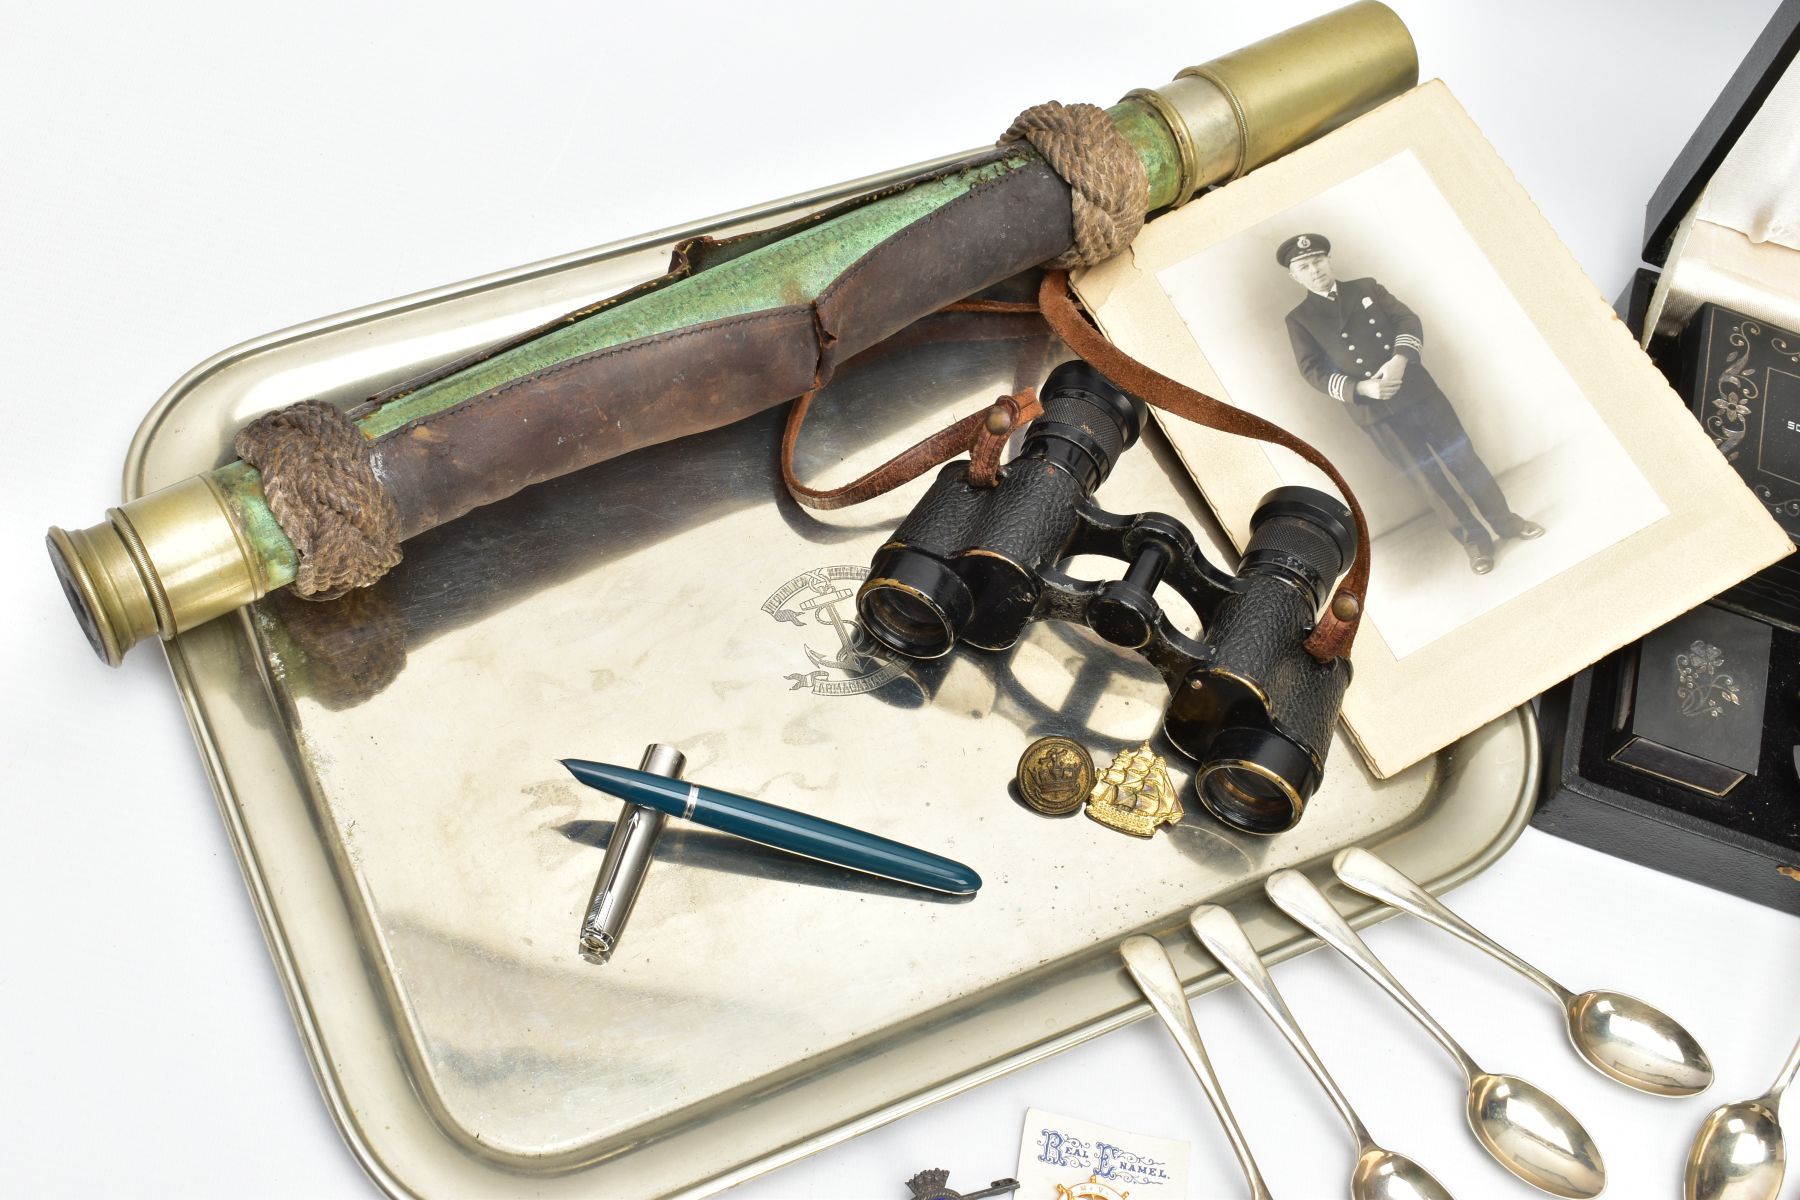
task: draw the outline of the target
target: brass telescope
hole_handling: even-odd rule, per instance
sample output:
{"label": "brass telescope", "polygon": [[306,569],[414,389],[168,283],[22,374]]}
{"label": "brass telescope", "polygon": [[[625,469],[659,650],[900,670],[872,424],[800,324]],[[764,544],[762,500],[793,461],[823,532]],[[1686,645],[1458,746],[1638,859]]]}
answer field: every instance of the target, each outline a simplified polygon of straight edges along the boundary
{"label": "brass telescope", "polygon": [[[671,274],[370,398],[348,411],[399,541],[529,486],[645,446],[728,424],[819,387],[837,364],[946,304],[1057,258],[1074,245],[1070,187],[1027,142],[1008,142],[897,185],[772,229],[718,242],[702,238],[679,247]],[[1105,114],[1144,168],[1147,214],[1182,206],[1204,187],[1229,180],[1324,134],[1416,84],[1418,59],[1404,24],[1383,4],[1364,0],[1126,95]],[[154,634],[166,640],[306,577],[308,539],[275,515],[262,471],[240,459],[108,510],[104,521],[80,530],[49,529],[47,546],[66,595],[97,656],[116,666],[131,645]]]}

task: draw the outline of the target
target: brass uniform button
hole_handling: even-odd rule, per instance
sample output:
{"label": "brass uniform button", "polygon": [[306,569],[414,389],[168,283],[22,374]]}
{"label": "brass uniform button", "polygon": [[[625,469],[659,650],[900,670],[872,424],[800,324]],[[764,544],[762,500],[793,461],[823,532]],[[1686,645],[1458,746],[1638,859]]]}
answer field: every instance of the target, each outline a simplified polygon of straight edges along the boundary
{"label": "brass uniform button", "polygon": [[1037,740],[1027,747],[1020,759],[1017,770],[1017,783],[1021,799],[1034,811],[1050,816],[1062,816],[1074,812],[1086,801],[1096,782],[1096,770],[1090,752],[1074,740],[1060,736],[1049,736]]}

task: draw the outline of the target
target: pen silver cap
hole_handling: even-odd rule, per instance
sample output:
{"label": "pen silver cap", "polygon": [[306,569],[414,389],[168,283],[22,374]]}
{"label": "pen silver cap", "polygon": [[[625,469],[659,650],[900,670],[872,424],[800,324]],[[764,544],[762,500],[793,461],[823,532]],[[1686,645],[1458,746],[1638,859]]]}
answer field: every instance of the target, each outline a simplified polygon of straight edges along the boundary
{"label": "pen silver cap", "polygon": [[[645,879],[654,848],[666,820],[663,813],[625,802],[606,850],[582,927],[578,949],[585,960],[604,965],[616,949]],[[648,747],[639,766],[641,771],[679,779],[686,766],[685,756],[673,747],[659,742]]]}

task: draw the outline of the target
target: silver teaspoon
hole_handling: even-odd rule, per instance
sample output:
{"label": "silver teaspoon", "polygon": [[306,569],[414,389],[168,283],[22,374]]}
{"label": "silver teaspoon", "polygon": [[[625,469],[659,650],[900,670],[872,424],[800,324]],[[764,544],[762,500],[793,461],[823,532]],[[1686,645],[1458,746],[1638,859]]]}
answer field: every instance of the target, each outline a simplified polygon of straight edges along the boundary
{"label": "silver teaspoon", "polygon": [[1686,1200],[1775,1200],[1785,1174],[1785,1148],[1779,1117],[1781,1099],[1800,1071],[1800,1043],[1796,1044],[1767,1094],[1758,1099],[1741,1101],[1716,1108],[1703,1122],[1688,1157],[1684,1179]]}
{"label": "silver teaspoon", "polygon": [[1406,1157],[1377,1145],[1305,1037],[1262,962],[1235,918],[1226,909],[1206,904],[1193,911],[1189,925],[1210,954],[1224,967],[1271,1019],[1326,1092],[1355,1139],[1358,1157],[1349,1187],[1352,1200],[1450,1200],[1450,1194],[1427,1171]]}
{"label": "silver teaspoon", "polygon": [[1332,865],[1338,878],[1349,887],[1427,921],[1482,950],[1548,991],[1564,1007],[1570,1041],[1583,1059],[1600,1072],[1625,1085],[1652,1094],[1675,1097],[1693,1095],[1705,1090],[1713,1080],[1712,1063],[1695,1038],[1671,1017],[1643,1001],[1616,992],[1590,991],[1577,995],[1467,923],[1411,879],[1368,850],[1353,848],[1338,853]]}
{"label": "silver teaspoon", "polygon": [[1486,1073],[1398,981],[1307,877],[1290,869],[1271,875],[1264,886],[1271,900],[1298,923],[1345,956],[1393,998],[1439,1042],[1464,1071],[1468,1085],[1466,1116],[1475,1138],[1505,1168],[1530,1185],[1560,1197],[1591,1198],[1605,1187],[1605,1172],[1598,1149],[1582,1125],[1554,1099],[1531,1084],[1516,1077]]}
{"label": "silver teaspoon", "polygon": [[1202,1044],[1188,1001],[1173,965],[1161,943],[1153,937],[1140,935],[1127,938],[1119,948],[1127,970],[1175,1041],[1194,1072],[1221,1123],[1249,1184],[1251,1200],[1272,1200],[1246,1140],[1228,1104]]}

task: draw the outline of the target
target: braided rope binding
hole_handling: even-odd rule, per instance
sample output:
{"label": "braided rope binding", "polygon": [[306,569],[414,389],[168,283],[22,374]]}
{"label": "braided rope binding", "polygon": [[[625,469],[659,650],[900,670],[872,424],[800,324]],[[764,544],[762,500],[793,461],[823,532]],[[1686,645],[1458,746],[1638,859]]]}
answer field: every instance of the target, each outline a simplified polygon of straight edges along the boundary
{"label": "braided rope binding", "polygon": [[1148,174],[1140,158],[1104,110],[1089,104],[1064,105],[1053,100],[1021,111],[999,140],[999,145],[1025,139],[1071,188],[1071,211],[1074,241],[1071,248],[1048,265],[1064,269],[1097,264],[1125,249],[1141,229],[1148,202]]}
{"label": "braided rope binding", "polygon": [[294,591],[309,600],[328,600],[373,583],[401,560],[397,508],[374,474],[370,444],[353,422],[332,404],[309,399],[265,415],[241,429],[234,440],[236,454],[259,470],[269,507],[299,555]]}

